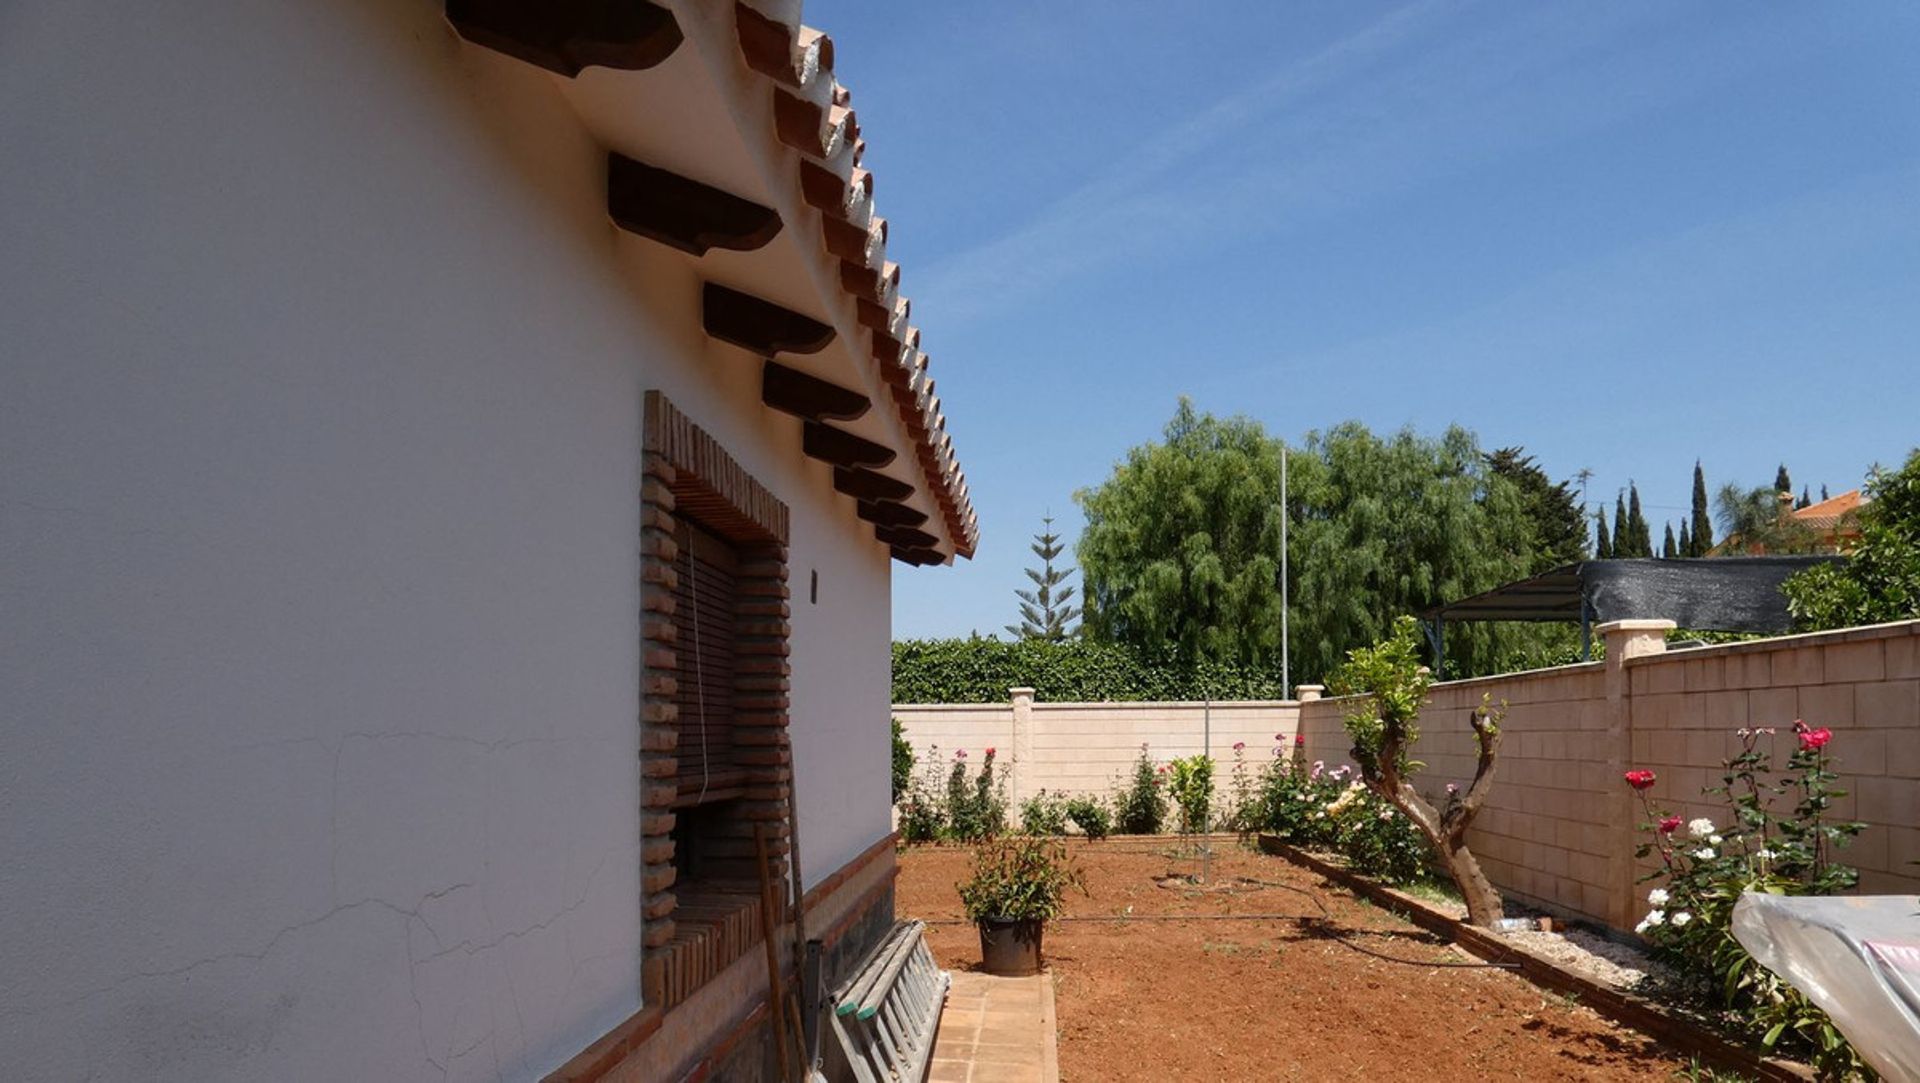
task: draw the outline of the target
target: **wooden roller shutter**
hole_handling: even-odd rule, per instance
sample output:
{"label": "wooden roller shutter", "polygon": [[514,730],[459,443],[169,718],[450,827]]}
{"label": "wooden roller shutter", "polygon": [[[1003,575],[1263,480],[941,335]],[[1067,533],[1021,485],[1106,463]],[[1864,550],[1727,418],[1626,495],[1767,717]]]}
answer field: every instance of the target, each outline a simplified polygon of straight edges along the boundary
{"label": "wooden roller shutter", "polygon": [[745,774],[734,762],[733,745],[734,651],[738,557],[731,543],[682,517],[676,535],[678,548],[675,622],[676,626],[678,730],[677,775],[679,808],[739,797]]}

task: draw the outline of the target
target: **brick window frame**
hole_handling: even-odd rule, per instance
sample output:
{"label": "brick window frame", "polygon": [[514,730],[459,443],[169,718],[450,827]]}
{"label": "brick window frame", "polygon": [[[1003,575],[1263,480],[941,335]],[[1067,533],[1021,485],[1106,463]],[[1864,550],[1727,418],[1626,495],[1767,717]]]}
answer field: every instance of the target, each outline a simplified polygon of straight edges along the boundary
{"label": "brick window frame", "polygon": [[[789,591],[787,584],[788,509],[662,393],[650,390],[644,397],[641,502],[641,611],[642,669],[640,724],[643,942],[641,964],[643,1002],[669,1010],[760,942],[754,827],[764,825],[781,914],[786,919],[792,758],[788,732]],[[682,657],[674,621],[680,552],[674,537],[685,519],[727,539],[738,555],[734,629],[733,761],[747,769],[741,795],[727,803],[726,821],[712,827],[711,847],[732,867],[734,883],[753,880],[752,894],[701,894],[682,905],[694,885],[677,881],[674,832],[679,818],[679,713],[676,701]]]}

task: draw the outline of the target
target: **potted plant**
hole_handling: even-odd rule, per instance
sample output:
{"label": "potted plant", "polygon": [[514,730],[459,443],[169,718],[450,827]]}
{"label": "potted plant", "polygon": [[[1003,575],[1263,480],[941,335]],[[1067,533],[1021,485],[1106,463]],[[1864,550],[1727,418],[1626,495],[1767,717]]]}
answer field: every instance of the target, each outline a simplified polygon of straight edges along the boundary
{"label": "potted plant", "polygon": [[1042,937],[1046,921],[1062,913],[1065,894],[1070,887],[1086,891],[1083,873],[1072,862],[1064,843],[1056,839],[1022,836],[984,842],[975,849],[972,877],[958,887],[968,918],[977,924],[980,934],[984,969],[992,975],[1015,976],[1035,974],[1040,970]]}

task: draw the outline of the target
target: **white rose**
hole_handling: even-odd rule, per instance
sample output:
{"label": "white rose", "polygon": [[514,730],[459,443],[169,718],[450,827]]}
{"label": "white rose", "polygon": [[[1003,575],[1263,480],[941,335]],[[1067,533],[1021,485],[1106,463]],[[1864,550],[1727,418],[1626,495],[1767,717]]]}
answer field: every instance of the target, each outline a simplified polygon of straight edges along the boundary
{"label": "white rose", "polygon": [[1757,852],[1755,856],[1762,860],[1771,860],[1777,856],[1772,850],[1763,848]]}
{"label": "white rose", "polygon": [[1708,843],[1713,846],[1719,846],[1723,841],[1722,837],[1717,834],[1713,834],[1707,839]]}
{"label": "white rose", "polygon": [[1702,861],[1713,860],[1716,856],[1716,852],[1710,848],[1703,848],[1696,851],[1693,856],[1697,859]]}
{"label": "white rose", "polygon": [[1691,913],[1684,911],[1679,911],[1674,913],[1671,919],[1671,924],[1676,927],[1683,926],[1687,924],[1692,918]]}
{"label": "white rose", "polygon": [[1650,911],[1636,927],[1636,932],[1645,933],[1649,928],[1661,925],[1665,922],[1665,912],[1659,908]]}
{"label": "white rose", "polygon": [[1667,890],[1660,888],[1654,888],[1648,894],[1648,903],[1655,907],[1664,907],[1669,900],[1669,894]]}
{"label": "white rose", "polygon": [[1691,821],[1688,826],[1689,833],[1696,839],[1702,839],[1715,833],[1717,828],[1709,818],[1698,818]]}

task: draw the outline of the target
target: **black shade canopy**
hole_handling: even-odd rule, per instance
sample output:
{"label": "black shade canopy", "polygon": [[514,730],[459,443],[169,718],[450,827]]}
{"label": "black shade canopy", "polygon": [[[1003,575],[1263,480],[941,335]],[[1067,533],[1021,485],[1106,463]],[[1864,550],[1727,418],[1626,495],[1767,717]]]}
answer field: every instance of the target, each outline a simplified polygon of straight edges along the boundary
{"label": "black shade canopy", "polygon": [[1763,556],[1692,559],[1638,559],[1598,560],[1573,563],[1423,612],[1426,621],[1605,622],[1626,619],[1672,619],[1680,628],[1735,632],[1774,633],[1790,631],[1791,619],[1781,587],[1787,577],[1822,563],[1845,560],[1836,556]]}

